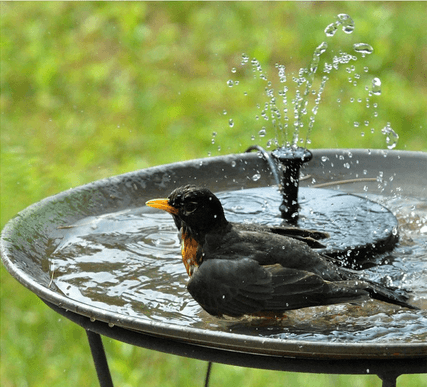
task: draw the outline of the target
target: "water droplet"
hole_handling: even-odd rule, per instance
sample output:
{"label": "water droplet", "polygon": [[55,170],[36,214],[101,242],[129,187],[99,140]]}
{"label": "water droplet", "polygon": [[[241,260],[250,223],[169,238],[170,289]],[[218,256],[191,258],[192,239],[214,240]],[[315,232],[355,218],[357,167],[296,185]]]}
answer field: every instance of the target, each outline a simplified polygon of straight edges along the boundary
{"label": "water droplet", "polygon": [[375,95],[381,95],[381,80],[379,78],[375,77],[372,81],[372,93]]}
{"label": "water droplet", "polygon": [[112,322],[108,323],[108,325],[111,329],[112,328],[114,327],[114,323],[110,323]]}
{"label": "water droplet", "polygon": [[237,163],[235,163],[237,162],[233,160],[231,163],[231,166],[234,167],[235,167]]}
{"label": "water droplet", "polygon": [[373,51],[373,47],[366,43],[355,43],[353,46],[354,51],[358,52],[358,53],[362,54],[363,58],[366,55],[371,54]]}
{"label": "water droplet", "polygon": [[258,133],[259,136],[261,137],[265,137],[266,134],[266,130],[264,126]]}
{"label": "water droplet", "polygon": [[278,74],[280,82],[280,83],[284,83],[286,82],[286,78],[285,71],[286,69],[284,65],[279,65],[278,68]]}
{"label": "water droplet", "polygon": [[261,178],[261,174],[259,173],[257,173],[253,175],[252,178],[253,181],[257,181]]}
{"label": "water droplet", "polygon": [[347,14],[339,14],[337,17],[337,18],[339,22],[342,26],[342,30],[346,33],[349,34],[353,32],[355,27],[353,19]]}
{"label": "water droplet", "polygon": [[326,156],[322,156],[321,158],[322,162],[325,162],[329,160],[330,159]]}
{"label": "water droplet", "polygon": [[229,125],[230,127],[234,127],[234,123],[233,119],[229,119]]}
{"label": "water droplet", "polygon": [[235,67],[234,66],[231,70],[232,73],[236,73],[236,71],[237,71]]}
{"label": "water droplet", "polygon": [[233,87],[234,83],[233,80],[229,80],[228,79],[227,84],[229,87]]}
{"label": "water droplet", "polygon": [[328,44],[325,42],[323,42],[315,49],[314,54],[315,56],[319,56],[324,53],[327,49],[328,48]]}
{"label": "water droplet", "polygon": [[337,26],[336,23],[331,23],[326,27],[324,31],[327,37],[331,37],[334,36],[337,30]]}
{"label": "water droplet", "polygon": [[350,26],[345,26],[343,27],[343,31],[348,34],[352,33],[354,29],[354,26],[352,26],[348,25]]}
{"label": "water droplet", "polygon": [[248,63],[249,59],[249,56],[244,53],[242,53],[242,58],[241,65],[246,65],[244,64]]}
{"label": "water droplet", "polygon": [[387,123],[386,127],[385,127],[381,130],[382,134],[386,136],[386,145],[388,149],[392,149],[396,147],[399,137],[397,133],[391,128],[390,123]]}

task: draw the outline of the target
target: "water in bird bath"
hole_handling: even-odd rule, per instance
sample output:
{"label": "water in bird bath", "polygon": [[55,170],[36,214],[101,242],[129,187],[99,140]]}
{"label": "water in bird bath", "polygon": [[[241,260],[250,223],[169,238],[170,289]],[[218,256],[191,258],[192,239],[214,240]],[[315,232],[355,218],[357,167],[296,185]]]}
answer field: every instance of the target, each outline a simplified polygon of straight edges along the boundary
{"label": "water in bird bath", "polygon": [[[427,248],[427,201],[423,199],[375,196],[371,194],[371,198],[390,208],[399,220],[401,240],[397,248],[392,252],[379,257],[383,264],[364,270],[365,275],[370,279],[413,291],[411,303],[423,309],[411,310],[376,301],[365,301],[356,303],[314,307],[287,312],[281,321],[267,321],[247,318],[237,319],[218,319],[207,314],[191,297],[186,288],[187,276],[180,254],[180,247],[177,230],[170,215],[145,207],[83,219],[60,230],[62,237],[52,242],[53,249],[49,254],[51,284],[66,296],[80,302],[123,315],[145,320],[182,326],[271,337],[313,341],[372,342],[394,341],[399,342],[424,342],[427,338],[427,270],[425,259]],[[230,221],[281,224],[280,212],[277,207],[277,189],[273,187],[224,192],[217,194],[224,205],[226,216]]]}

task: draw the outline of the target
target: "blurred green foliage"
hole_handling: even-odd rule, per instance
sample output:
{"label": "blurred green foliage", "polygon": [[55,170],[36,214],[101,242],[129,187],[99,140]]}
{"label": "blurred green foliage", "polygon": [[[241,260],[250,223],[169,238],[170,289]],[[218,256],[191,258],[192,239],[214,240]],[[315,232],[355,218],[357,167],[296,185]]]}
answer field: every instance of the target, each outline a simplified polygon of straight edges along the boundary
{"label": "blurred green foliage", "polygon": [[[241,66],[242,54],[258,59],[276,94],[280,86],[275,63],[285,64],[289,87],[288,100],[293,99],[295,86],[291,79],[301,67],[308,67],[315,48],[324,40],[330,45],[324,60],[330,61],[339,51],[352,52],[353,43],[364,42],[374,46],[374,53],[351,63],[330,75],[310,139],[312,148],[386,148],[386,142],[381,130],[388,121],[400,137],[396,149],[427,151],[427,80],[425,72],[427,61],[427,4],[420,2],[403,3],[349,2],[254,2],[78,3],[73,2],[23,3],[1,2],[1,227],[20,210],[44,197],[93,180],[145,167],[197,157],[240,152],[254,142],[264,146],[277,135],[271,120],[257,119],[268,99],[265,93],[266,81],[254,76],[251,65]],[[1,386],[96,386],[96,378],[83,330],[52,313],[33,295],[19,284],[1,267]],[[106,344],[114,379],[119,386],[153,385],[176,386],[202,385],[205,363],[132,347],[106,339]],[[358,377],[279,373],[215,365],[211,385],[230,385],[265,386],[267,376],[273,385],[379,386],[379,379],[374,376]],[[333,38],[326,38],[323,31],[341,13],[347,13],[355,20],[356,29],[350,36],[339,30]],[[382,95],[369,97],[370,108],[366,108],[367,86],[375,76],[382,80]],[[399,385],[427,386],[421,376],[401,376]],[[267,129],[266,137],[257,135],[263,126]],[[232,87],[226,86],[229,79],[240,82]],[[319,87],[321,68],[314,89]]]}

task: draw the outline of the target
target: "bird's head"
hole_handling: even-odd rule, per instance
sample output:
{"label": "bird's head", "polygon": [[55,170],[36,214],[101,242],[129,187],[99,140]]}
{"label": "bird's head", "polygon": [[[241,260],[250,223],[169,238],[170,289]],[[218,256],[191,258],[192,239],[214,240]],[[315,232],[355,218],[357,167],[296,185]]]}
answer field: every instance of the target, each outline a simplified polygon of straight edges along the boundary
{"label": "bird's head", "polygon": [[164,210],[172,214],[176,225],[179,229],[183,228],[187,231],[191,233],[196,237],[205,235],[209,232],[228,223],[225,218],[223,208],[219,200],[209,189],[192,185],[187,185],[176,189],[169,195],[167,199],[156,199],[145,202],[148,206]]}

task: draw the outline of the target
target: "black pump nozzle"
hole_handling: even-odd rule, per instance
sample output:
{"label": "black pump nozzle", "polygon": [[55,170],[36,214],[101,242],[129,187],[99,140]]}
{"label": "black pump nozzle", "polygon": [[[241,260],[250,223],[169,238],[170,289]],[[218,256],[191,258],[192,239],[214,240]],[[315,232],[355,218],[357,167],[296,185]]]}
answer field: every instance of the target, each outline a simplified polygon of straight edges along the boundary
{"label": "black pump nozzle", "polygon": [[298,219],[298,212],[299,208],[298,201],[299,175],[300,168],[302,164],[311,160],[312,158],[312,153],[307,149],[299,147],[282,147],[274,150],[271,154],[276,161],[278,169],[282,171],[282,182],[280,187],[283,198],[283,200],[279,208],[282,214],[282,217],[290,223],[296,223]]}

